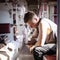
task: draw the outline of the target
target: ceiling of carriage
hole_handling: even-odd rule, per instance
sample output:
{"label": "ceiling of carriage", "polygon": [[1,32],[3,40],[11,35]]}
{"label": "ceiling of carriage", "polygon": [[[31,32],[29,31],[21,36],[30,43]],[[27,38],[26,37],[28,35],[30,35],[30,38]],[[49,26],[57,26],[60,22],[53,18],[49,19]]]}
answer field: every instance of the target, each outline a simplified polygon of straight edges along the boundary
{"label": "ceiling of carriage", "polygon": [[[58,1],[56,0],[26,0],[29,5],[32,4],[32,5],[36,5],[41,2],[46,1],[46,2],[53,1]],[[1,3],[8,1],[9,2],[18,1],[20,0],[0,0]]]}

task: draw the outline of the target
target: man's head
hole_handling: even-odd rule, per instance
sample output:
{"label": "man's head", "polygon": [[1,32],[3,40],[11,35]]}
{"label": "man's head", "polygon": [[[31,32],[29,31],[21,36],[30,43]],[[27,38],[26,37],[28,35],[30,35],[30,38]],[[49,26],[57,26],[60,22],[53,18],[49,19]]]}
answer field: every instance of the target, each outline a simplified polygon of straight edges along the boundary
{"label": "man's head", "polygon": [[39,19],[35,13],[31,11],[30,11],[26,13],[24,17],[24,22],[29,24],[31,28],[37,27],[36,26],[36,25],[39,21]]}

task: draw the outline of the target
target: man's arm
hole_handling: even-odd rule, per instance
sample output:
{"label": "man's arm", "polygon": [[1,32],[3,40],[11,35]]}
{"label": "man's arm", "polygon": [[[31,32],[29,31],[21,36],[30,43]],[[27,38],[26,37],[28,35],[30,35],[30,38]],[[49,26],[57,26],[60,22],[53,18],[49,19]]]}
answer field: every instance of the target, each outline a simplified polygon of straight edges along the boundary
{"label": "man's arm", "polygon": [[31,52],[36,46],[41,46],[42,38],[42,24],[40,23],[38,27],[39,28],[39,32],[37,40],[38,41],[34,44],[36,45],[33,45],[30,49]]}
{"label": "man's arm", "polygon": [[43,33],[42,28],[42,24],[40,23],[38,27],[39,29],[39,33],[36,44],[34,45],[37,46],[41,46],[42,40],[42,31]]}

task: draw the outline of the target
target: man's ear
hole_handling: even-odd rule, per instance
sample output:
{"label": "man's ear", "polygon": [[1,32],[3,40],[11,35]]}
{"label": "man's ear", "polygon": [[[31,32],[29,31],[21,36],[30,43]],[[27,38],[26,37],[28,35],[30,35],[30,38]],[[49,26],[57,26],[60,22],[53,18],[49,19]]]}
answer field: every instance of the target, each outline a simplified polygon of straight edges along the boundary
{"label": "man's ear", "polygon": [[32,22],[35,23],[35,24],[39,22],[39,17],[37,17],[33,19]]}

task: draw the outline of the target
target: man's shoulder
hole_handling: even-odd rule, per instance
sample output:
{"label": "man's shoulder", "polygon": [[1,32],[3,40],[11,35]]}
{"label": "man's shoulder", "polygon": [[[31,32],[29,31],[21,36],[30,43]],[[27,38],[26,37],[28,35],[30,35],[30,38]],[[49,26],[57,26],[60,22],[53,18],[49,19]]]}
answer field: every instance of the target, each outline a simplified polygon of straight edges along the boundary
{"label": "man's shoulder", "polygon": [[51,25],[56,25],[51,19],[47,18],[42,18],[41,22],[43,23],[43,22],[47,23]]}
{"label": "man's shoulder", "polygon": [[47,18],[42,18],[41,21],[42,24],[48,24],[48,20],[50,19]]}
{"label": "man's shoulder", "polygon": [[45,21],[50,20],[49,18],[42,18],[41,21]]}

